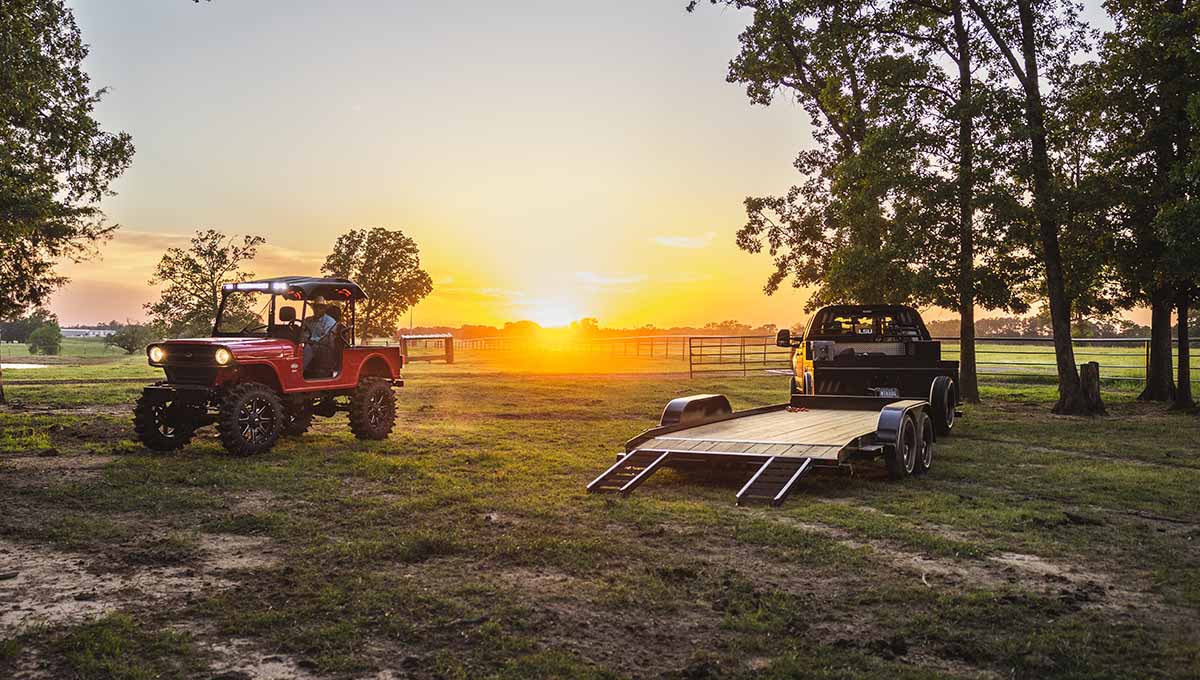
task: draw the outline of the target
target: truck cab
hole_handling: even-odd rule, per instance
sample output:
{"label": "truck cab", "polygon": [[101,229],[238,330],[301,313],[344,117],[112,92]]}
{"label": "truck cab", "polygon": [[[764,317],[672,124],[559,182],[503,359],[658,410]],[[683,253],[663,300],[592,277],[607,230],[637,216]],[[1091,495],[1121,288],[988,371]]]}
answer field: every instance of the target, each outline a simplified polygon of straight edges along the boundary
{"label": "truck cab", "polygon": [[834,305],[819,309],[809,320],[802,338],[793,338],[787,328],[778,332],[777,345],[793,349],[793,368],[792,395],[835,395],[925,399],[934,405],[934,421],[952,425],[958,398],[958,361],[942,360],[940,342],[932,339],[919,313],[912,307],[900,305]]}

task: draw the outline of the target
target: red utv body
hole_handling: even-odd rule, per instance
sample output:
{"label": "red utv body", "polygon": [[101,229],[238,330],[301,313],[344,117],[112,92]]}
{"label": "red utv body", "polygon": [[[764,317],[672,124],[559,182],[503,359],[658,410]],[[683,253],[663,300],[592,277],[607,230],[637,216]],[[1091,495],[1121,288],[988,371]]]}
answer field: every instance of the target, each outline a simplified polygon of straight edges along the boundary
{"label": "red utv body", "polygon": [[[166,380],[146,388],[135,409],[135,429],[143,444],[157,450],[174,450],[186,444],[199,427],[215,423],[224,446],[233,453],[245,455],[268,450],[280,436],[303,434],[315,415],[329,416],[348,411],[352,431],[361,439],[386,439],[395,421],[395,398],[391,388],[404,385],[400,373],[404,361],[399,347],[358,344],[355,330],[356,302],[368,297],[356,283],[341,278],[284,277],[225,285],[212,337],[169,340],[151,345],[146,349],[150,365],[164,368]],[[300,319],[317,319],[312,301],[320,299],[333,328],[316,341]],[[312,357],[305,370],[306,350]]]}

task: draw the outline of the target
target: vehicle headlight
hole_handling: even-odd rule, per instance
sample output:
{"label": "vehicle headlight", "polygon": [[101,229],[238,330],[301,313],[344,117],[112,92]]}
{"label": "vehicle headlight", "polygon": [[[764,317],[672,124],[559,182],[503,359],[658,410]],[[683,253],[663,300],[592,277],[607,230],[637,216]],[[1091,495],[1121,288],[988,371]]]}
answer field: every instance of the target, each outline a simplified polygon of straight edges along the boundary
{"label": "vehicle headlight", "polygon": [[166,352],[164,348],[160,346],[152,346],[149,350],[149,359],[155,363],[161,363],[166,358]]}
{"label": "vehicle headlight", "polygon": [[232,354],[227,348],[217,348],[214,354],[214,360],[219,365],[226,365],[232,360]]}

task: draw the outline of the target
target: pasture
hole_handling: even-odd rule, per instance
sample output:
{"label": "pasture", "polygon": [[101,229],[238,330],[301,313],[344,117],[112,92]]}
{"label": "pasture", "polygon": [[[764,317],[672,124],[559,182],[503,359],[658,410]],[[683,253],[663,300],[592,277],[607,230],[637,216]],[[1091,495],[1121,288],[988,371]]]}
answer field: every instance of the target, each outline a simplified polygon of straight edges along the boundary
{"label": "pasture", "polygon": [[[624,440],[652,424],[671,397],[698,392],[725,392],[739,409],[784,400],[787,376],[681,378],[679,361],[559,356],[520,362],[501,353],[466,353],[453,365],[417,365],[407,369],[397,430],[387,442],[357,442],[339,415],[260,458],[230,458],[210,436],[173,455],[151,454],[133,442],[128,415],[138,384],[10,386],[0,422],[0,676],[104,678],[208,677],[547,678],[791,678],[1061,678],[1196,677],[1200,658],[1200,419],[1133,402],[1133,391],[1106,391],[1110,416],[1091,420],[1051,417],[1052,386],[985,382],[985,405],[968,408],[953,437],[939,442],[931,475],[893,484],[868,467],[849,477],[813,477],[781,509],[735,508],[730,501],[743,476],[661,472],[627,499],[586,495],[583,486],[613,461]],[[138,356],[4,373],[7,379],[154,376]]]}

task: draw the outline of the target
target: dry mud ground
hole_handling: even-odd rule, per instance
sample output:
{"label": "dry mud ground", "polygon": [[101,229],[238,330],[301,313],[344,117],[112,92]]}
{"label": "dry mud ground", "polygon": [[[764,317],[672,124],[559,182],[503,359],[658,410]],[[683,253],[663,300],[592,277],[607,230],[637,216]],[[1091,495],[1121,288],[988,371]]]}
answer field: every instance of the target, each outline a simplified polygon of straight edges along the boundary
{"label": "dry mud ground", "polygon": [[772,403],[786,391],[786,378],[697,379],[657,376],[478,376],[422,367],[401,392],[397,430],[387,442],[358,443],[339,416],[257,458],[231,458],[207,435],[174,455],[151,454],[131,441],[126,413],[137,386],[109,387],[88,404],[77,387],[43,386],[9,390],[17,405],[0,411],[0,678],[148,678],[813,677],[1129,678],[1200,677],[1200,420],[1112,396],[1108,418],[1082,420],[1049,416],[1048,388],[994,385],[938,449],[932,474],[893,484],[868,467],[846,477],[813,478],[781,509],[735,508],[731,499],[748,472],[660,473],[628,499],[587,496],[583,486],[608,465],[624,439],[653,424],[662,403],[683,393],[724,392],[741,408]]}

